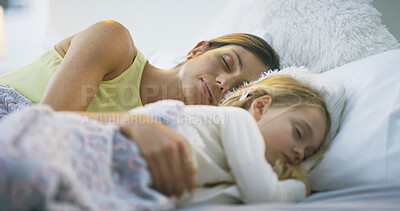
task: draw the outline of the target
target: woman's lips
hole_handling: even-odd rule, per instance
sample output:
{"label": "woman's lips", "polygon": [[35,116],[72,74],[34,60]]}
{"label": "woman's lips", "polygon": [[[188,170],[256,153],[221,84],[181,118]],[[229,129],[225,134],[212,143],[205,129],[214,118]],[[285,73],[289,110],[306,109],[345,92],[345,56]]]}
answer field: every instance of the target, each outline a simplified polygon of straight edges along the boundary
{"label": "woman's lips", "polygon": [[207,100],[210,104],[214,104],[212,103],[216,100],[214,100],[214,95],[210,88],[210,87],[207,81],[202,79],[201,78],[202,90],[203,88],[203,93]]}

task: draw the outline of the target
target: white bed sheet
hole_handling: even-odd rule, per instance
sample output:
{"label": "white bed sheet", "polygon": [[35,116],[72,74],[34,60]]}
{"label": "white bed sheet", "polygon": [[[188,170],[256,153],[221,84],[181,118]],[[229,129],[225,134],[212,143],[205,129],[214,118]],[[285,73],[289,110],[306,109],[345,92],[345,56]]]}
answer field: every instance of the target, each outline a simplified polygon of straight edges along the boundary
{"label": "white bed sheet", "polygon": [[238,211],[243,210],[249,211],[268,210],[292,210],[296,211],[321,210],[350,210],[354,211],[375,210],[400,210],[400,183],[389,183],[385,184],[374,184],[330,191],[315,193],[298,203],[284,204],[269,204],[247,205],[204,205],[181,209],[181,211],[226,210]]}

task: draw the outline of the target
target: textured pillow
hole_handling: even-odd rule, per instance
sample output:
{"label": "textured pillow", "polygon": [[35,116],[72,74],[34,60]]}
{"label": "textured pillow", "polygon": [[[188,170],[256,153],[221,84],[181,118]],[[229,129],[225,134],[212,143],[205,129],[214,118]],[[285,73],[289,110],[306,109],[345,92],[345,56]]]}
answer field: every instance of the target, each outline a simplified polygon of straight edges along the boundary
{"label": "textured pillow", "polygon": [[319,191],[329,190],[373,183],[383,183],[400,182],[400,84],[400,48],[372,56],[359,61],[353,62],[321,74],[338,81],[346,87],[346,102],[339,131],[322,160],[308,175],[312,189]]}
{"label": "textured pillow", "polygon": [[380,14],[372,5],[370,0],[254,0],[233,0],[222,13],[220,17],[200,39],[207,39],[229,33],[238,32],[247,32],[262,29],[272,36],[272,47],[281,55],[281,68],[294,65],[305,66],[313,73],[321,72],[376,54],[399,47],[399,43],[381,22]]}

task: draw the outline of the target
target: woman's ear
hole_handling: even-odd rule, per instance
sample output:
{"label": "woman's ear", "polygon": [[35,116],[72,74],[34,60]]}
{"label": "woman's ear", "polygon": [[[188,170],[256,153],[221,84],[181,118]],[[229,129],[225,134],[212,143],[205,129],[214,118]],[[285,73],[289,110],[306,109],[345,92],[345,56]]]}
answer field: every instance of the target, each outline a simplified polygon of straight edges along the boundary
{"label": "woman's ear", "polygon": [[209,41],[203,41],[199,42],[187,55],[188,59],[195,57],[197,55],[202,53],[206,51],[209,45]]}
{"label": "woman's ear", "polygon": [[272,106],[272,97],[269,95],[264,95],[264,96],[256,98],[252,103],[250,106],[249,112],[251,113],[256,120],[256,121],[260,120],[261,116]]}

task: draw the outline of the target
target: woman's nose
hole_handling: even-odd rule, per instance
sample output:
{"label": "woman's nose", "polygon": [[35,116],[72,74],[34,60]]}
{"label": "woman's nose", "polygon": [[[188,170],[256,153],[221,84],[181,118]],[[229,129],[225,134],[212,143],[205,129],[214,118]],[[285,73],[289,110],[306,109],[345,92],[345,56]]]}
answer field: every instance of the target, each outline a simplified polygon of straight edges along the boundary
{"label": "woman's nose", "polygon": [[234,84],[235,78],[234,76],[226,75],[221,75],[216,78],[215,81],[220,91],[224,93],[228,92],[233,87],[232,84]]}
{"label": "woman's nose", "polygon": [[216,83],[218,88],[221,92],[225,93],[230,89],[229,84],[226,79],[220,78],[216,78]]}

